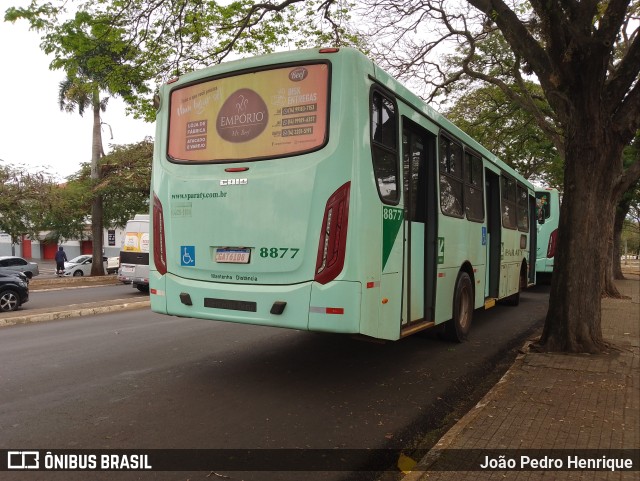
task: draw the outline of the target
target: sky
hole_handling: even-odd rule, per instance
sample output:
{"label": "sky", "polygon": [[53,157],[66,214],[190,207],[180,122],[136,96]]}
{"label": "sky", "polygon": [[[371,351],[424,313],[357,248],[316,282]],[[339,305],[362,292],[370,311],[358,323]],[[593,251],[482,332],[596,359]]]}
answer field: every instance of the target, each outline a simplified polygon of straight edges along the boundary
{"label": "sky", "polygon": [[[29,3],[21,0],[13,0],[0,6],[0,165],[23,166],[32,173],[45,170],[60,180],[77,172],[82,162],[91,162],[92,116],[90,109],[81,117],[77,112],[69,113],[59,110],[58,98],[59,84],[64,78],[64,72],[48,70],[52,58],[41,52],[39,33],[29,30],[26,21],[19,21],[13,24],[3,21],[5,7]],[[109,144],[131,144],[142,140],[147,136],[154,136],[154,125],[126,115],[124,102],[117,98],[110,98],[106,112],[102,112],[102,120],[111,126],[113,140],[108,127],[103,126],[103,143],[106,154],[110,151]]]}

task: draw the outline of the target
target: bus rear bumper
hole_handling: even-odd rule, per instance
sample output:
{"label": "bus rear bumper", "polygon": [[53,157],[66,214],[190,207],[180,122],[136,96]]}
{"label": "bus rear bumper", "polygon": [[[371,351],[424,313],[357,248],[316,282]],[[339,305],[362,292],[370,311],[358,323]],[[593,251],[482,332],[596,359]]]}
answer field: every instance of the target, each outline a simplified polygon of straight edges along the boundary
{"label": "bus rear bumper", "polygon": [[551,273],[553,272],[554,264],[554,258],[546,258],[544,259],[538,259],[536,263],[536,272],[539,273]]}
{"label": "bus rear bumper", "polygon": [[[330,288],[313,282],[290,285],[261,285],[229,284],[185,279],[171,274],[160,276],[151,272],[151,309],[155,312],[177,316],[306,330],[345,333],[359,333],[359,326],[361,291],[361,284],[357,282],[332,282]],[[167,297],[166,293],[173,293]]]}

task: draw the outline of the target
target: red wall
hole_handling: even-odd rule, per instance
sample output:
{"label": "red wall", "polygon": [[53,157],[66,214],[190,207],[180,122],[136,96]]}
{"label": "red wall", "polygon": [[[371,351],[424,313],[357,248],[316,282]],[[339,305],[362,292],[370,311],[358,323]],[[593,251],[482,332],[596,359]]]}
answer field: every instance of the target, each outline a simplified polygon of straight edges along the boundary
{"label": "red wall", "polygon": [[55,258],[55,254],[58,249],[58,248],[57,244],[51,243],[44,243],[46,244],[42,244],[42,255],[43,259],[53,260]]}
{"label": "red wall", "polygon": [[93,248],[91,239],[86,241],[81,241],[81,254],[84,255],[91,255],[93,251],[92,250]]}
{"label": "red wall", "polygon": [[32,257],[32,247],[31,240],[27,239],[23,236],[22,241],[22,257],[27,259],[31,259]]}

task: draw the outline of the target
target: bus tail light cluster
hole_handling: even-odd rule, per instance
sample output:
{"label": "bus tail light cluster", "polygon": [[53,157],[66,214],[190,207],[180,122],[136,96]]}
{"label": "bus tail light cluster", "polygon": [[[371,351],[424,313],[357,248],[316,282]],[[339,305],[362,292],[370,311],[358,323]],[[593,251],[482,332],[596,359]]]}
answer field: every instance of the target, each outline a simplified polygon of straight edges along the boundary
{"label": "bus tail light cluster", "polygon": [[346,245],[350,190],[350,182],[347,182],[332,194],[326,204],[319,242],[316,266],[315,280],[321,284],[325,284],[335,279],[342,270],[344,265]]}
{"label": "bus tail light cluster", "polygon": [[556,248],[557,242],[557,236],[558,230],[556,229],[550,234],[549,238],[547,254],[547,258],[553,258],[555,255]]}
{"label": "bus tail light cluster", "polygon": [[165,230],[163,208],[159,199],[154,192],[153,201],[153,255],[155,266],[159,274],[163,275],[167,274],[166,246],[165,237]]}

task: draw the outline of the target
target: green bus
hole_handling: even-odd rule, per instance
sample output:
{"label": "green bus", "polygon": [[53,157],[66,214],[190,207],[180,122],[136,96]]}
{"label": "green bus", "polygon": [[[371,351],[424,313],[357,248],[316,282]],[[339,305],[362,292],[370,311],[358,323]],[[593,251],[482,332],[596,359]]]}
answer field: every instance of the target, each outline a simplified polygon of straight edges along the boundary
{"label": "green bus", "polygon": [[150,290],[152,311],[171,315],[315,331],[352,334],[393,341],[440,324],[446,337],[460,341],[467,337],[474,309],[493,307],[498,299],[517,305],[521,290],[534,283],[536,234],[534,186],[446,119],[356,49],[330,48],[278,53],[225,63],[185,75],[162,86],[158,100],[157,127],[152,177]]}
{"label": "green bus", "polygon": [[553,188],[548,188],[536,187],[535,192],[537,205],[536,210],[537,234],[536,265],[535,269],[537,276],[545,276],[549,277],[553,271],[555,254],[557,242],[558,227],[560,211],[560,199],[558,190]]}

